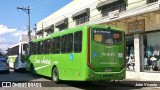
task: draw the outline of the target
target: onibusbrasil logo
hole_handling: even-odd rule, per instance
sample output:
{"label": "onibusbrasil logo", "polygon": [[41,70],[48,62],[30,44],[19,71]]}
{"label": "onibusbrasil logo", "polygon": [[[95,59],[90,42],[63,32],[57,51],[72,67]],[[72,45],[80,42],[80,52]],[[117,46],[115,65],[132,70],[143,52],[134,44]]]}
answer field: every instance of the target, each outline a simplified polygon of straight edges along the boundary
{"label": "onibusbrasil logo", "polygon": [[2,82],[2,87],[42,87],[42,84],[41,83],[33,82]]}

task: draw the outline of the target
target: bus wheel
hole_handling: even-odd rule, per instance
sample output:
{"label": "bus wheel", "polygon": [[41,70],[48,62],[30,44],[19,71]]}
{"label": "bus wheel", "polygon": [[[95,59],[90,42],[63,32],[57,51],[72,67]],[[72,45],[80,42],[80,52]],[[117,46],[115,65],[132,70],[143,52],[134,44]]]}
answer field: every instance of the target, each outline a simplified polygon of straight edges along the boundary
{"label": "bus wheel", "polygon": [[36,76],[36,71],[34,70],[34,66],[32,64],[30,67],[30,73],[34,76]]}
{"label": "bus wheel", "polygon": [[59,74],[58,69],[59,68],[55,67],[52,72],[52,81],[57,84],[58,83],[60,82],[59,78]]}

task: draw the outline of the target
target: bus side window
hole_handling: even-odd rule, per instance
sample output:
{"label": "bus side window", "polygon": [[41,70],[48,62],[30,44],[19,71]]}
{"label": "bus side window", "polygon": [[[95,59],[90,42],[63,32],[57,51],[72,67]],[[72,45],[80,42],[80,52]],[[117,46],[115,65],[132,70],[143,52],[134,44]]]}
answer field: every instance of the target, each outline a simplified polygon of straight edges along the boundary
{"label": "bus side window", "polygon": [[82,31],[77,31],[79,32],[74,33],[74,52],[81,52],[82,50]]}
{"label": "bus side window", "polygon": [[47,52],[50,53],[50,44],[51,40],[49,40],[51,39],[47,40]]}
{"label": "bus side window", "polygon": [[62,43],[61,47],[61,51],[62,53],[66,52],[65,45],[66,47],[66,43],[67,39],[66,41],[66,36],[62,36],[61,43]]}
{"label": "bus side window", "polygon": [[38,54],[38,47],[39,47],[38,43],[35,43],[35,47],[36,51],[35,49],[35,54]]}
{"label": "bus side window", "polygon": [[33,46],[33,42],[29,42],[29,54],[33,54],[33,49],[34,51]]}
{"label": "bus side window", "polygon": [[14,52],[13,50],[14,54],[12,55],[18,55],[19,53],[19,45],[13,48]]}
{"label": "bus side window", "polygon": [[36,53],[37,44],[35,43],[33,43],[33,48],[32,46],[33,52],[33,54],[37,54]]}
{"label": "bus side window", "polygon": [[48,51],[49,47],[49,40],[44,40],[43,43],[43,53],[45,54],[49,53],[49,49]]}
{"label": "bus side window", "polygon": [[37,51],[36,49],[37,53],[38,54],[42,54],[43,50],[41,49],[43,49],[42,44],[42,42],[38,42],[37,44],[38,46],[37,47]]}
{"label": "bus side window", "polygon": [[55,37],[57,38],[53,38],[51,42],[52,43],[51,46],[51,52],[55,54],[61,53],[60,52],[60,37]]}
{"label": "bus side window", "polygon": [[73,50],[73,34],[69,34],[67,40],[67,50],[65,51],[69,52],[72,52]]}
{"label": "bus side window", "polygon": [[54,53],[55,45],[55,40],[56,39],[52,38],[51,43],[51,51],[50,49],[51,53]]}
{"label": "bus side window", "polygon": [[60,37],[56,37],[58,38],[55,38],[55,42],[56,46],[55,49],[55,53],[60,53]]}
{"label": "bus side window", "polygon": [[43,54],[44,53],[43,46],[44,42],[42,40],[40,43],[40,54]]}
{"label": "bus side window", "polygon": [[73,33],[62,36],[62,39],[61,44],[62,42],[61,48],[61,52],[64,53],[68,52],[66,53],[74,51],[73,50],[73,34],[71,34]]}
{"label": "bus side window", "polygon": [[35,50],[36,52],[35,43],[32,42],[31,44],[30,42],[30,54],[36,54]]}

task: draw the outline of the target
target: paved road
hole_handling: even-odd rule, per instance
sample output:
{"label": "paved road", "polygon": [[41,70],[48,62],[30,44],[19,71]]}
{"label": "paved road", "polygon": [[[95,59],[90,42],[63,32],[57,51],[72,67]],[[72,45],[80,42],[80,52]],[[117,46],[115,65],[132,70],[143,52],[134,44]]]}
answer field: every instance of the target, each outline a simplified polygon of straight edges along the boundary
{"label": "paved road", "polygon": [[[34,90],[140,90],[138,89],[145,90],[160,90],[160,86],[158,87],[143,87],[139,86],[135,87],[135,82],[127,80],[123,81],[119,83],[115,83],[106,81],[107,82],[102,81],[92,82],[63,82],[60,84],[55,84],[51,82],[50,78],[49,78],[42,76],[33,76],[26,72],[26,73],[13,72],[12,69],[10,73],[11,74],[6,74],[0,73],[0,83],[1,81],[0,85],[2,82],[3,81],[12,81],[13,84],[13,81],[17,81],[18,84],[19,82],[24,84],[29,83],[31,82],[29,81],[34,81],[34,83],[39,83],[42,85],[38,85],[43,87],[39,88],[41,87],[35,88],[16,88],[18,87],[10,88],[2,88],[1,86],[0,90],[20,90],[24,89],[23,90],[27,89]],[[142,84],[146,83],[147,82],[142,82]],[[52,86],[50,87],[45,87],[47,86]],[[160,85],[159,82],[158,84]],[[42,81],[44,82],[41,82]]]}
{"label": "paved road", "polygon": [[1,73],[0,74],[0,81],[51,81],[48,79],[43,77],[43,78],[40,76],[33,76],[28,72],[20,72],[22,73],[18,72],[15,72],[12,70],[11,69],[9,74]]}

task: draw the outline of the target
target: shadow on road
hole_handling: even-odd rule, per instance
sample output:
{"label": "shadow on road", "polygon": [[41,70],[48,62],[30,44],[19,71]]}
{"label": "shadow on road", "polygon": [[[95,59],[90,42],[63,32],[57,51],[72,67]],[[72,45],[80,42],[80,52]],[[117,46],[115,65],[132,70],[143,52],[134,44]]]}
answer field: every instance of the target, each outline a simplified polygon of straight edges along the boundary
{"label": "shadow on road", "polygon": [[75,87],[80,89],[89,90],[129,90],[136,89],[140,89],[143,87],[135,87],[135,83],[129,83],[125,82],[127,83],[122,82],[121,84],[121,82],[119,83],[108,81],[99,81],[85,82],[70,81],[64,81],[61,83],[57,85],[61,85],[59,86],[63,85],[61,86],[66,85],[69,87]]}
{"label": "shadow on road", "polygon": [[145,86],[134,86],[138,83],[140,83],[144,85],[146,83],[158,83],[156,84],[160,85],[160,82],[149,82],[141,81],[143,82],[139,81],[130,81],[128,80],[120,81],[120,83],[116,82],[106,81],[96,81],[88,82],[72,81],[62,81],[62,82],[58,84],[54,84],[51,80],[51,78],[42,76],[40,75],[32,76],[30,73],[26,72],[17,72],[11,71],[10,74],[6,74],[0,73],[0,82],[5,81],[16,81],[22,83],[33,81],[34,82],[42,83],[42,86],[45,87],[72,87],[80,89],[89,90],[125,90],[140,89],[144,87]]}
{"label": "shadow on road", "polygon": [[16,72],[11,69],[10,68],[10,73],[8,74],[1,72],[0,73],[0,81],[28,81],[35,80],[40,78],[41,77],[37,76],[36,77],[31,75],[30,73],[26,72]]}

